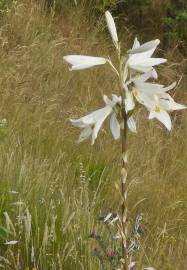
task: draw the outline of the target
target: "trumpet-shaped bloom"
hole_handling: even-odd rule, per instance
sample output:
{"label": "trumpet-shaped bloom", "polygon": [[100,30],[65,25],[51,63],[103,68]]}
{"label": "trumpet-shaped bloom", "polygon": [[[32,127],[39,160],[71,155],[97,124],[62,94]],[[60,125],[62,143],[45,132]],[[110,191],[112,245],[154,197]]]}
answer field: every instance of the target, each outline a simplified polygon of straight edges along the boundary
{"label": "trumpet-shaped bloom", "polygon": [[121,97],[117,97],[116,95],[113,95],[111,100],[106,96],[104,96],[104,101],[106,105],[105,107],[97,110],[77,120],[71,120],[72,124],[75,126],[83,129],[79,137],[79,142],[81,142],[91,136],[92,138],[92,144],[94,144],[95,140],[102,125],[106,118],[111,114],[110,124],[110,128],[113,135],[114,139],[118,139],[120,135],[120,126],[117,119],[115,110],[119,109],[116,107],[117,103],[121,103]]}
{"label": "trumpet-shaped bloom", "polygon": [[172,89],[176,86],[176,83],[173,83],[167,87],[163,87],[165,86],[159,84],[145,83],[139,83],[135,82],[135,86],[133,89],[133,93],[138,102],[144,105],[145,104],[148,102],[149,104],[149,100],[154,98],[152,97],[157,94],[162,94]]}
{"label": "trumpet-shaped bloom", "polygon": [[132,69],[139,72],[147,72],[153,69],[153,66],[155,66],[165,62],[168,60],[161,58],[153,58],[151,57],[153,54],[156,48],[160,42],[158,39],[145,43],[141,45],[140,44],[136,37],[132,48],[129,52],[128,66]]}
{"label": "trumpet-shaped bloom", "polygon": [[105,14],[105,16],[109,32],[110,32],[113,42],[116,48],[118,49],[119,46],[118,41],[118,37],[116,28],[114,20],[110,12],[108,11],[106,11]]}
{"label": "trumpet-shaped bloom", "polygon": [[[120,136],[120,130],[123,129],[124,125],[121,118],[119,121],[120,115],[122,102],[122,98],[115,95],[112,95],[112,99],[110,99],[106,96],[104,94],[104,97],[105,107],[104,107],[93,112],[79,119],[75,120],[70,120],[73,125],[82,129],[78,142],[81,142],[90,137],[91,137],[91,142],[93,145],[98,135],[99,130],[100,130],[102,125],[107,117],[110,115],[110,129],[113,136],[116,141]],[[131,115],[127,120],[127,124],[129,128],[132,132],[136,132],[136,124],[134,119]]]}
{"label": "trumpet-shaped bloom", "polygon": [[105,108],[99,109],[77,120],[71,120],[72,124],[76,127],[82,128],[82,131],[79,137],[79,140],[77,141],[81,142],[91,136],[92,138],[92,144],[94,144],[95,140],[97,137],[99,131],[103,123],[107,117],[111,112],[112,111],[112,107],[108,106],[103,107]]}
{"label": "trumpet-shaped bloom", "polygon": [[161,94],[166,92],[172,89],[176,86],[176,83],[173,83],[167,87],[164,87],[164,85],[158,84],[154,84],[152,83],[146,82],[149,78],[154,77],[154,70],[152,70],[138,77],[136,77],[130,80],[130,82],[127,82],[127,85],[124,84],[124,88],[125,86],[126,88],[129,83],[133,83],[134,87],[133,86],[132,92],[139,103],[143,104],[149,103],[149,100],[152,99],[155,94]]}
{"label": "trumpet-shaped bloom", "polygon": [[[152,70],[146,73],[145,73],[138,77],[135,77],[124,83],[123,85],[125,92],[125,97],[126,95],[125,101],[125,105],[126,111],[127,113],[135,108],[135,104],[133,95],[134,93],[134,95],[138,101],[139,102],[143,104],[146,97],[144,93],[144,87],[141,87],[144,82],[150,78],[155,78],[155,74],[154,70]],[[134,85],[133,91],[129,91],[128,87],[132,82]],[[138,87],[140,84],[140,90],[139,87]],[[150,93],[152,93],[153,94],[151,90]]]}
{"label": "trumpet-shaped bloom", "polygon": [[[154,76],[153,71],[149,72],[144,74],[136,78],[131,79],[131,82],[133,82],[134,86],[132,89],[132,92],[138,102],[142,104],[150,111],[149,118],[150,119],[156,118],[161,122],[163,123],[165,127],[169,130],[171,130],[171,126],[172,126],[170,117],[168,113],[169,112],[171,111],[184,109],[187,107],[185,106],[175,102],[174,99],[166,92],[172,89],[176,86],[176,83],[172,83],[172,84],[166,87],[164,87],[164,85],[146,82],[149,78]],[[127,89],[128,81],[127,84],[123,86]]]}
{"label": "trumpet-shaped bloom", "polygon": [[102,65],[106,63],[108,60],[106,58],[100,57],[96,57],[80,55],[68,55],[63,57],[65,61],[72,65],[73,66],[69,69],[72,70],[80,70],[90,68],[98,65]]}
{"label": "trumpet-shaped bloom", "polygon": [[158,120],[170,131],[172,126],[171,119],[168,113],[166,112],[168,111],[163,110],[158,104],[154,104],[156,105],[151,109],[149,116],[149,119],[153,119],[156,118]]}
{"label": "trumpet-shaped bloom", "polygon": [[185,109],[187,107],[183,105],[175,102],[171,96],[167,93],[162,93],[157,95],[156,96],[155,94],[154,99],[150,99],[146,101],[145,105],[150,112],[149,117],[149,119],[153,119],[155,118],[161,122],[168,130],[171,130],[172,125],[170,116],[168,112],[172,111],[177,110]]}

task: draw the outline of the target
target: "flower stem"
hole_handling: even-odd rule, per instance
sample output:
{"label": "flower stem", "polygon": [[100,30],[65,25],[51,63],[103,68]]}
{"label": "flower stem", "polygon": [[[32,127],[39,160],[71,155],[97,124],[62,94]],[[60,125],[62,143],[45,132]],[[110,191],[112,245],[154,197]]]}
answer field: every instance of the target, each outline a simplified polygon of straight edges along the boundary
{"label": "flower stem", "polygon": [[122,233],[122,263],[121,270],[127,270],[129,269],[128,264],[128,250],[127,243],[128,225],[127,214],[128,216],[127,197],[127,177],[126,162],[126,158],[125,158],[127,151],[127,114],[125,108],[125,93],[123,85],[124,70],[123,69],[120,57],[119,56],[120,64],[120,73],[119,71],[120,77],[120,89],[122,97],[122,110],[121,112],[123,120],[123,128],[121,133],[122,137],[122,158],[121,179],[121,191],[122,199],[121,212],[122,230],[121,235]]}
{"label": "flower stem", "polygon": [[127,177],[127,172],[126,168],[125,157],[127,146],[127,116],[125,110],[126,109],[122,109],[123,118],[124,124],[124,128],[122,131],[122,159],[121,178],[121,185],[122,203],[121,207],[122,233],[122,260],[123,258],[122,270],[128,270],[128,256],[127,237],[128,230],[127,217],[128,212],[127,203],[127,181],[126,183]]}

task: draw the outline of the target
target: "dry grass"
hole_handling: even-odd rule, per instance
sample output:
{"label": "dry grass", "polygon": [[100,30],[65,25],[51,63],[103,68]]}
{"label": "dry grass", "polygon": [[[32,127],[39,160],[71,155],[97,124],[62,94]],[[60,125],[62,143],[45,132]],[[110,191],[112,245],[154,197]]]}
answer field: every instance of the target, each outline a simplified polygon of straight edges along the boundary
{"label": "dry grass", "polygon": [[[16,246],[4,246],[4,239],[0,245],[0,262],[7,270],[38,269],[44,270],[99,269],[98,261],[92,256],[93,245],[88,236],[91,230],[97,226],[96,218],[102,206],[109,207],[116,211],[119,207],[119,198],[115,186],[119,177],[120,142],[114,142],[108,132],[102,131],[94,148],[87,142],[81,145],[76,144],[77,132],[69,123],[69,117],[77,117],[102,105],[101,98],[102,93],[110,94],[117,90],[117,85],[110,70],[106,67],[75,73],[70,73],[63,61],[63,55],[70,53],[79,53],[106,56],[112,53],[112,49],[100,18],[96,23],[93,17],[87,17],[84,9],[75,7],[55,17],[53,13],[45,14],[43,8],[30,1],[18,1],[10,11],[1,18],[0,39],[0,90],[0,117],[8,119],[8,126],[0,129],[0,174],[1,178],[0,223],[12,231],[7,240],[19,240]],[[142,241],[142,248],[136,259],[142,265],[152,265],[161,270],[185,270],[187,262],[187,203],[186,199],[187,195],[187,120],[185,112],[173,115],[174,129],[169,134],[156,122],[148,122],[144,110],[137,113],[138,123],[138,134],[129,138],[130,157],[129,178],[134,184],[130,192],[130,218],[134,219],[137,213],[141,212],[145,214],[146,232]],[[171,72],[174,52],[169,51],[168,56],[172,61],[162,69],[162,80],[166,82],[181,78],[182,72],[178,66],[174,67],[177,72]],[[175,94],[178,101],[187,104],[187,95],[185,91],[185,77],[183,77]],[[128,31],[124,33],[125,46],[127,47],[132,35]],[[23,204],[15,206],[11,204],[22,200]],[[9,193],[10,190],[17,190],[18,194]]]}

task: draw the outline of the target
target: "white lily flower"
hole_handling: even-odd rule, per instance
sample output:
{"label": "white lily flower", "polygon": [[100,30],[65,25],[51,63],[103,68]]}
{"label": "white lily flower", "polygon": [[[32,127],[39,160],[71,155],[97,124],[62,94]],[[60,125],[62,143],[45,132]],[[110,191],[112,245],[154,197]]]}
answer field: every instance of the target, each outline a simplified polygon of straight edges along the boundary
{"label": "white lily flower", "polygon": [[[120,136],[120,131],[124,128],[124,124],[123,123],[119,123],[118,118],[120,114],[121,107],[122,103],[122,99],[121,96],[112,95],[112,99],[109,99],[105,94],[103,98],[106,105],[106,106],[91,113],[79,119],[75,120],[70,119],[70,120],[73,125],[73,126],[81,128],[82,130],[78,141],[79,143],[90,137],[92,138],[91,141],[92,145],[93,145],[98,135],[98,133],[102,125],[106,118],[110,115],[110,129],[113,136],[116,141]],[[135,121],[132,116],[127,119],[127,124],[129,128],[132,132],[136,132],[136,125]]]}
{"label": "white lily flower", "polygon": [[69,69],[72,71],[73,70],[80,70],[90,68],[98,65],[102,65],[106,63],[108,60],[106,58],[100,57],[96,57],[80,55],[68,55],[63,57],[63,59],[67,62],[73,66]]}
{"label": "white lily flower", "polygon": [[71,120],[72,124],[75,126],[83,129],[81,133],[79,138],[79,142],[81,142],[91,136],[92,138],[92,144],[94,144],[95,140],[102,125],[106,118],[111,114],[110,124],[110,128],[114,139],[118,139],[120,136],[120,125],[118,122],[116,114],[118,109],[116,106],[119,103],[121,103],[121,97],[115,96],[117,95],[112,95],[112,100],[111,100],[106,96],[104,96],[104,101],[106,105],[105,107],[97,110],[77,120]]}
{"label": "white lily flower", "polygon": [[149,115],[149,119],[153,119],[156,118],[158,120],[170,131],[172,126],[171,119],[168,113],[159,106],[155,105],[155,107],[151,110]]}
{"label": "white lily flower", "polygon": [[172,89],[176,86],[175,82],[165,88],[164,85],[158,84],[154,84],[146,82],[145,81],[150,78],[151,74],[151,72],[142,75],[132,80],[135,86],[132,90],[133,93],[138,102],[142,104],[150,111],[149,118],[150,119],[156,118],[161,122],[162,122],[167,129],[170,130],[172,125],[170,115],[167,113],[171,111],[184,109],[187,107],[185,106],[175,102],[171,96],[167,93],[166,92]]}
{"label": "white lily flower", "polygon": [[144,105],[148,108],[149,112],[150,110],[149,119],[154,119],[154,118],[158,119],[170,132],[172,125],[170,116],[168,112],[175,110],[178,110],[187,108],[186,106],[176,103],[170,95],[166,93],[162,93],[154,96],[154,99],[149,99],[149,102]]}
{"label": "white lily flower", "polygon": [[105,14],[106,21],[107,23],[108,29],[110,33],[114,44],[117,49],[119,48],[118,37],[116,28],[114,20],[110,12],[108,11],[106,11]]}
{"label": "white lily flower", "polygon": [[169,87],[164,87],[164,85],[159,84],[155,84],[147,82],[145,81],[154,76],[154,72],[152,69],[151,71],[144,74],[138,77],[132,79],[131,82],[133,82],[134,86],[132,91],[134,95],[138,102],[144,105],[150,102],[150,99],[153,99],[153,96],[156,94],[162,94],[172,89],[176,86],[176,84],[175,82],[168,86]]}
{"label": "white lily flower", "polygon": [[168,60],[161,58],[153,58],[151,57],[154,52],[156,48],[160,42],[158,39],[145,43],[141,45],[140,44],[136,37],[134,43],[134,44],[132,49],[129,52],[128,66],[132,69],[139,72],[147,72],[153,69],[153,66],[158,65],[162,63],[164,63]]}
{"label": "white lily flower", "polygon": [[79,138],[79,142],[81,142],[91,136],[92,136],[92,144],[94,144],[95,140],[97,137],[99,131],[103,123],[107,117],[111,112],[112,111],[112,107],[108,106],[103,107],[105,108],[99,109],[77,120],[71,120],[72,124],[77,127],[79,127],[83,129],[81,133]]}
{"label": "white lily flower", "polygon": [[142,84],[135,84],[136,88],[135,86],[132,91],[134,95],[138,102],[146,106],[146,104],[150,103],[151,101],[149,100],[153,100],[154,95],[162,94],[170,90],[175,87],[176,84],[174,83],[167,87],[165,87],[162,85],[148,83],[144,83]]}

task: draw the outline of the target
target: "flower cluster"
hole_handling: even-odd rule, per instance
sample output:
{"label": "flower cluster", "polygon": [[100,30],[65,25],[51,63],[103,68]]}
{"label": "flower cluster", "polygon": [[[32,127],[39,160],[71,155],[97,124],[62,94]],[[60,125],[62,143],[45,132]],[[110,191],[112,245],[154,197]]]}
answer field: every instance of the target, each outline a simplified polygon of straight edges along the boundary
{"label": "flower cluster", "polygon": [[138,103],[144,106],[149,111],[149,119],[157,118],[168,130],[171,130],[172,124],[169,112],[186,108],[186,106],[176,103],[168,93],[169,90],[174,89],[177,83],[173,83],[165,88],[164,85],[149,82],[150,79],[157,79],[158,75],[155,66],[165,63],[167,60],[163,58],[156,58],[152,57],[153,54],[160,42],[158,39],[147,42],[141,45],[140,44],[137,38],[135,38],[132,48],[127,52],[127,56],[121,58],[120,45],[114,21],[109,11],[106,11],[105,15],[108,28],[119,57],[120,65],[120,70],[117,69],[112,63],[110,59],[102,57],[96,57],[80,55],[72,55],[64,56],[64,60],[71,65],[71,70],[80,70],[104,64],[109,64],[120,79],[121,88],[121,97],[113,94],[111,99],[104,95],[104,100],[105,106],[77,120],[71,120],[73,125],[82,129],[79,139],[79,143],[90,137],[93,145],[102,125],[106,118],[110,116],[110,130],[115,140],[119,139],[121,129],[124,129],[124,122],[123,111],[125,111],[127,120],[127,125],[131,132],[136,132],[136,123],[133,117],[133,114],[136,108],[136,104]]}

